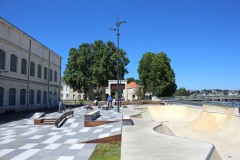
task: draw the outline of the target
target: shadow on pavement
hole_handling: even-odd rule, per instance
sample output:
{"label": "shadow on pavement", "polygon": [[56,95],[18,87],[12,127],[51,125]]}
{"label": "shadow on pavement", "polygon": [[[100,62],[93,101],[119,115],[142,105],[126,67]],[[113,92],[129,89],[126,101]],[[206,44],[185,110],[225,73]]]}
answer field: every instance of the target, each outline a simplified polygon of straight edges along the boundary
{"label": "shadow on pavement", "polygon": [[0,124],[8,123],[13,121],[17,121],[22,119],[26,119],[31,117],[37,112],[45,112],[45,114],[47,114],[51,113],[56,112],[58,111],[58,107],[53,107],[55,108],[38,109],[36,110],[24,111],[18,112],[8,113],[4,113],[0,114]]}

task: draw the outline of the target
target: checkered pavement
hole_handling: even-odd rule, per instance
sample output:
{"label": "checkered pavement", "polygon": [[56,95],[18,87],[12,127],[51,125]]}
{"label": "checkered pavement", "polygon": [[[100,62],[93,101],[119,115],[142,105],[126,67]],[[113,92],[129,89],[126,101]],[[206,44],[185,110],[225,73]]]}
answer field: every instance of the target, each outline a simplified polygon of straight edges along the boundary
{"label": "checkered pavement", "polygon": [[[83,142],[95,139],[121,134],[121,130],[122,122],[118,122],[102,125],[94,127],[84,127],[84,114],[88,112],[81,107],[74,109],[74,117],[69,117],[62,127],[58,128],[54,126],[48,125],[33,125],[33,118],[23,119],[18,121],[14,121],[6,123],[0,123],[0,160],[80,160],[89,159],[97,144],[95,143],[83,143]],[[122,114],[117,112],[114,109],[109,111],[101,111],[101,120],[121,120]],[[59,115],[59,113],[55,113],[47,114],[46,117],[53,117]]]}

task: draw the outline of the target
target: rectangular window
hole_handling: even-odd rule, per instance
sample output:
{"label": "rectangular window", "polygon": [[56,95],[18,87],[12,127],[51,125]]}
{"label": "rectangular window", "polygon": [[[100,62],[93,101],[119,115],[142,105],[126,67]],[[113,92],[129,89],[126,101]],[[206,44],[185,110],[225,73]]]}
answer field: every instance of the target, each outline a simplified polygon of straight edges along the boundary
{"label": "rectangular window", "polygon": [[27,60],[23,58],[22,59],[21,70],[21,74],[25,74],[26,76],[27,72]]}
{"label": "rectangular window", "polygon": [[5,51],[4,51],[0,49],[0,69],[3,69],[4,71],[5,67]]}
{"label": "rectangular window", "polygon": [[57,71],[54,71],[54,81],[57,82]]}
{"label": "rectangular window", "polygon": [[30,64],[30,76],[35,76],[35,64],[36,63],[32,62]]}
{"label": "rectangular window", "polygon": [[15,72],[17,72],[17,56],[13,54],[11,54],[10,68],[10,71]]}
{"label": "rectangular window", "polygon": [[40,65],[38,65],[38,78],[42,78],[42,66]]}
{"label": "rectangular window", "polygon": [[54,70],[50,69],[50,81],[52,81],[53,71]]}
{"label": "rectangular window", "polygon": [[4,102],[3,104],[4,100],[4,88],[0,87],[0,106],[4,106]]}
{"label": "rectangular window", "polygon": [[44,67],[44,79],[48,80],[46,79],[48,79],[47,76],[48,75],[47,72],[47,67]]}

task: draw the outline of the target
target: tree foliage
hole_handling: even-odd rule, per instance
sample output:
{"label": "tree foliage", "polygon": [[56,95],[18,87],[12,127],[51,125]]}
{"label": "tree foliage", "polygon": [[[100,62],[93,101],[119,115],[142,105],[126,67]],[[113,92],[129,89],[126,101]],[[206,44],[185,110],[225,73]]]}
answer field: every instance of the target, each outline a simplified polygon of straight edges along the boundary
{"label": "tree foliage", "polygon": [[119,58],[121,61],[120,66],[122,71],[121,73],[121,77],[124,78],[124,74],[129,73],[125,67],[129,62],[129,60],[126,56],[126,52],[120,48],[119,53],[116,47],[113,42],[109,41],[105,43],[99,39],[92,44],[86,43],[81,44],[78,49],[74,48],[71,48],[69,54],[68,62],[66,66],[66,70],[64,72],[64,81],[72,88],[76,91],[81,92],[88,92],[89,89],[94,87],[101,86],[105,87],[108,83],[108,80],[113,79],[117,79],[117,68],[118,52],[119,54]]}
{"label": "tree foliage", "polygon": [[138,99],[139,100],[144,99],[144,93],[142,87],[137,87],[139,88],[135,88],[134,91],[135,95],[137,95]]}
{"label": "tree foliage", "polygon": [[139,63],[139,66],[138,71],[140,79],[144,88],[144,93],[147,92],[152,92],[157,96],[171,96],[175,93],[176,89],[175,78],[175,74],[170,64],[170,60],[164,52],[159,53],[155,54],[151,52],[146,52],[143,56]]}
{"label": "tree foliage", "polygon": [[155,54],[151,52],[147,52],[149,53],[145,53],[139,63],[138,71],[140,80],[141,81],[144,88],[143,89],[144,95],[146,92],[150,92],[153,91],[153,82],[151,70],[151,65],[153,60],[155,56]]}
{"label": "tree foliage", "polygon": [[190,96],[190,91],[185,89],[186,88],[181,88],[177,89],[174,95],[175,96]]}
{"label": "tree foliage", "polygon": [[135,82],[136,81],[134,77],[128,77],[130,78],[126,78],[128,84],[132,82]]}

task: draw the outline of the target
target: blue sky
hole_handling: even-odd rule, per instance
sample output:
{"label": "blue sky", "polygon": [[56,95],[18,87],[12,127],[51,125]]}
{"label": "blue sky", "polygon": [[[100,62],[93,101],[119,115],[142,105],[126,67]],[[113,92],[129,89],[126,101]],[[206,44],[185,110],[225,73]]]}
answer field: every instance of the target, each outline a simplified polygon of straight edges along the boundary
{"label": "blue sky", "polygon": [[96,40],[113,41],[116,45],[117,39],[115,32],[111,32],[110,28],[115,27],[118,14],[121,20],[125,20],[128,22],[120,26],[120,47],[126,51],[131,63],[127,66],[129,74],[124,77],[133,77],[138,79],[138,64],[144,53],[149,52],[165,52],[171,60],[171,65],[175,73],[177,86],[189,89],[240,89],[240,76],[239,72],[240,64],[240,0],[120,0],[33,0],[0,0],[0,16],[16,26],[49,48],[63,57],[62,64],[62,71],[64,71],[68,56],[69,50],[73,47],[77,48],[82,43],[92,43]]}

